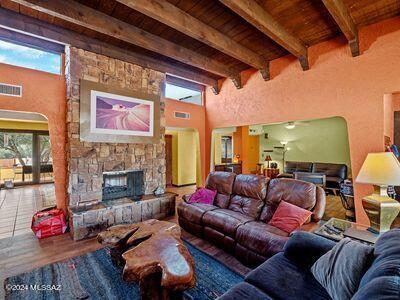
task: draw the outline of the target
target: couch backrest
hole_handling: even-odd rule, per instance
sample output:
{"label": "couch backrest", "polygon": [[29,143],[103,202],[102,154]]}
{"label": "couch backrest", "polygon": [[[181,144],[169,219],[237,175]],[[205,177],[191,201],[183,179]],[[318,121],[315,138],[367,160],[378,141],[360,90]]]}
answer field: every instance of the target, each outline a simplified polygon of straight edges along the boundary
{"label": "couch backrest", "polygon": [[229,205],[230,199],[232,192],[233,188],[233,184],[235,180],[236,173],[215,171],[216,172],[210,172],[207,178],[205,186],[206,188],[218,191],[213,204],[221,208],[227,208]]}
{"label": "couch backrest", "polygon": [[371,266],[364,275],[361,281],[357,292],[352,299],[400,299],[400,228],[396,228],[385,233],[376,241],[374,252],[374,260]]}
{"label": "couch backrest", "polygon": [[325,163],[313,163],[312,172],[315,173],[323,173],[327,176],[334,177],[338,177],[344,179],[348,178],[347,177],[347,165],[343,164]]}
{"label": "couch backrest", "polygon": [[316,203],[317,194],[317,190],[315,185],[311,183],[293,179],[283,178],[278,178],[272,179],[269,183],[265,205],[261,213],[260,220],[264,222],[269,222],[277,208],[279,204],[282,200],[298,206],[305,209],[311,210],[315,207]]}
{"label": "couch backrest", "polygon": [[284,172],[286,173],[293,174],[291,173],[298,172],[311,172],[312,168],[312,163],[310,162],[302,162],[288,161],[285,163]]}
{"label": "couch backrest", "polygon": [[253,175],[247,175],[241,174],[236,176],[235,181],[233,187],[233,194],[229,205],[229,209],[249,216],[254,218],[258,218],[264,203],[267,191],[267,183],[268,179],[263,176]]}

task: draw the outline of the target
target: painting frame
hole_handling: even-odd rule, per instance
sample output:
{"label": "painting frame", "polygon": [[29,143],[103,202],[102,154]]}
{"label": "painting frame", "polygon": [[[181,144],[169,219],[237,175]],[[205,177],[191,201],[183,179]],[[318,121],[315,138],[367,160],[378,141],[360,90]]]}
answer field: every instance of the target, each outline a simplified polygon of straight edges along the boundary
{"label": "painting frame", "polygon": [[[80,84],[80,140],[87,142],[131,143],[156,143],[161,139],[160,130],[160,101],[161,95],[151,94],[139,91],[136,91],[112,85],[108,85],[81,79]],[[113,129],[97,128],[96,121],[96,96],[103,96],[109,100],[122,101],[141,103],[149,106],[150,116],[150,127],[148,132],[141,131],[136,133],[134,130],[125,131],[117,129]]]}
{"label": "painting frame", "polygon": [[[90,93],[91,100],[90,101],[90,133],[111,134],[121,135],[144,136],[153,136],[154,132],[154,104],[152,101],[131,97],[124,96],[95,90],[91,90]],[[116,129],[102,128],[98,125],[99,121],[99,111],[98,105],[99,99],[103,99],[102,98],[129,104],[129,103],[140,104],[144,105],[149,107],[149,130],[147,131],[120,129]]]}

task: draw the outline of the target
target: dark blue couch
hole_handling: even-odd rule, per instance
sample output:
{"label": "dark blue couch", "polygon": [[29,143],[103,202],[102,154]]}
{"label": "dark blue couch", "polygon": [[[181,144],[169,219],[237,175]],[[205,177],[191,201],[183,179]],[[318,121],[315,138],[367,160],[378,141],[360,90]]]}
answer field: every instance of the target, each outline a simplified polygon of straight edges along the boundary
{"label": "dark blue couch", "polygon": [[[248,274],[243,282],[235,286],[218,299],[223,300],[249,299],[253,300],[270,299],[283,299],[287,300],[294,299],[331,299],[327,292],[315,279],[310,271],[311,267],[318,258],[332,248],[336,243],[308,232],[296,232],[287,242],[283,251],[275,255]],[[380,237],[375,245],[374,254],[374,261],[363,277],[358,290],[352,299],[356,300],[367,299],[400,299],[400,229],[393,229]]]}

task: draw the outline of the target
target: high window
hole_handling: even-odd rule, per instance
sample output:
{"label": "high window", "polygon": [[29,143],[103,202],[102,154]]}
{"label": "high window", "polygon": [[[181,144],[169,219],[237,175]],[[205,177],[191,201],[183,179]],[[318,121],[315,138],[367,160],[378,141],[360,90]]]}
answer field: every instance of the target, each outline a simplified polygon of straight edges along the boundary
{"label": "high window", "polygon": [[168,98],[174,99],[179,101],[200,105],[202,105],[202,92],[184,87],[177,86],[170,83],[166,83],[166,89],[165,96]]}
{"label": "high window", "polygon": [[22,45],[4,41],[0,39],[0,63],[3,63],[23,67],[47,72],[57,74],[61,74],[61,54],[49,52]]}

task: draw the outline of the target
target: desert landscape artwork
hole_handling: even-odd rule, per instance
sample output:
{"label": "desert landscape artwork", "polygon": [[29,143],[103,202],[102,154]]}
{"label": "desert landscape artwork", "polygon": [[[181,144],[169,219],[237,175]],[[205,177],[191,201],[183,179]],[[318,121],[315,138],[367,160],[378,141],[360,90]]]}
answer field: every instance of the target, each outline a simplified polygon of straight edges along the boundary
{"label": "desert landscape artwork", "polygon": [[93,90],[91,90],[91,103],[90,107],[91,121],[91,132],[94,133],[112,134],[142,136],[153,136],[154,124],[154,103],[151,101],[102,92]]}

